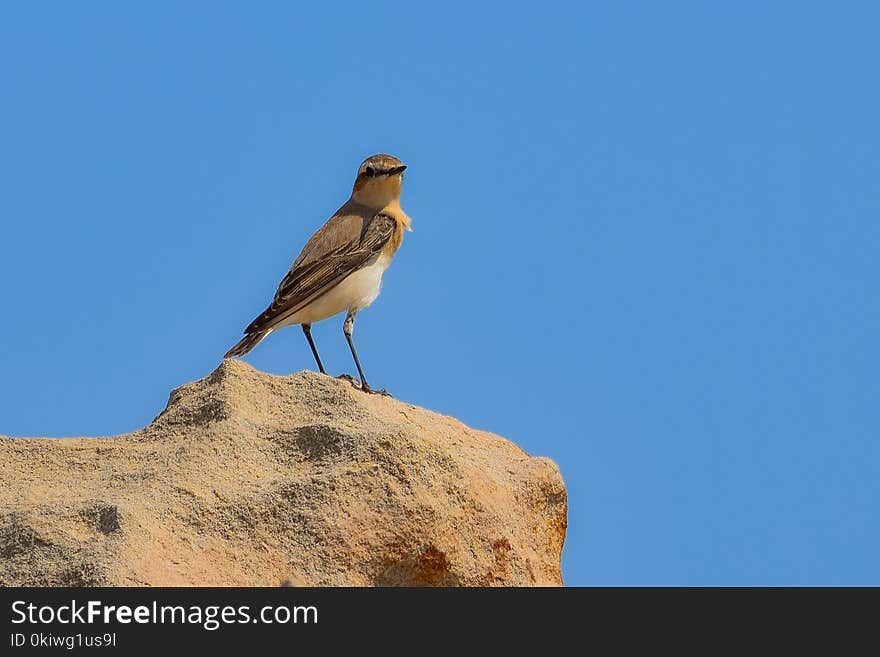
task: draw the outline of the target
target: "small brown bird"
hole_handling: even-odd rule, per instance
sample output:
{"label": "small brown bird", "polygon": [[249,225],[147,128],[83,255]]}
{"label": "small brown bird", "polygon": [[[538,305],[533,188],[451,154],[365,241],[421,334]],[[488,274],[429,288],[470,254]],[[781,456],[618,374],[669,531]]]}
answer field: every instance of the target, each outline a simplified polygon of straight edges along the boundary
{"label": "small brown bird", "polygon": [[312,324],[346,311],[343,330],[360,377],[360,386],[363,391],[376,392],[368,385],[352,338],[356,314],[371,304],[379,294],[383,275],[402,242],[404,230],[411,230],[411,221],[399,206],[403,174],[407,167],[397,158],[384,153],[368,157],[359,167],[351,197],[309,240],[280,284],[272,302],[245,330],[245,337],[227,352],[225,358],[245,355],[272,331],[291,325],[301,325],[321,373],[326,373],[310,331]]}

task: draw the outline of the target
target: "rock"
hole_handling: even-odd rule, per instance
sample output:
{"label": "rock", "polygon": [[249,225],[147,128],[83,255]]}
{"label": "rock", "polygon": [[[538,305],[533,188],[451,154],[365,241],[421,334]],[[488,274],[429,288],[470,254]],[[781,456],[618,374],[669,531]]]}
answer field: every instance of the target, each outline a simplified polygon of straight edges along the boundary
{"label": "rock", "polygon": [[311,372],[279,377],[260,372],[240,361],[226,360],[209,377],[172,391],[167,408],[145,429],[112,438],[41,439],[0,438],[0,585],[51,586],[309,585],[328,586],[561,586],[560,559],[567,523],[567,494],[557,466],[548,459],[532,457],[497,435],[468,428],[457,420],[382,396],[363,394],[345,382]]}

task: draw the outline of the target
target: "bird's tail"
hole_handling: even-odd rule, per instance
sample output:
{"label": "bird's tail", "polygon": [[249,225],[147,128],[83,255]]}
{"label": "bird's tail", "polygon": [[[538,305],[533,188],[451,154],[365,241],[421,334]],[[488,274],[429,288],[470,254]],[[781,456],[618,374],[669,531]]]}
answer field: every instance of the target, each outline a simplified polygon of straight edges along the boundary
{"label": "bird's tail", "polygon": [[271,328],[270,330],[254,332],[246,334],[242,339],[225,354],[224,358],[228,358],[236,356],[243,356],[249,352],[271,332]]}

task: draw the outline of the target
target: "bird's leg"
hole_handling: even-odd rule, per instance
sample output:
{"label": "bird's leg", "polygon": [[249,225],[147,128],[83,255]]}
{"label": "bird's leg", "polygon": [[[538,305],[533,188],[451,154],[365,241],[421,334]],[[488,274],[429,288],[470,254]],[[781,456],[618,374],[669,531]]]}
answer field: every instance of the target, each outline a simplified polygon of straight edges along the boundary
{"label": "bird's leg", "polygon": [[372,391],[366,379],[356,351],[352,336],[353,334],[355,313],[349,312],[346,317],[343,326],[343,331],[351,351],[360,377],[361,385],[361,389],[367,392]]}
{"label": "bird's leg", "polygon": [[383,390],[374,390],[369,386],[360,363],[352,337],[354,326],[355,312],[348,312],[342,328],[354,359],[361,381],[361,388],[364,392],[388,395],[387,391]]}
{"label": "bird's leg", "polygon": [[326,374],[324,367],[321,360],[315,344],[311,335],[311,324],[302,324],[302,329],[307,339],[321,374]]}

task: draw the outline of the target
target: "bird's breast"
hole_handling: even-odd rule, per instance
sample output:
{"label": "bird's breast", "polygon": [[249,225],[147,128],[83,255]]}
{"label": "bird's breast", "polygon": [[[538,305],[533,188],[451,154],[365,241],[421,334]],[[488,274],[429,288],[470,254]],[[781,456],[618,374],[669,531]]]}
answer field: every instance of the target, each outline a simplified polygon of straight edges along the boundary
{"label": "bird's breast", "polygon": [[382,256],[387,258],[389,264],[391,259],[402,244],[405,231],[411,230],[411,220],[403,211],[397,203],[384,208],[383,212],[393,218],[395,222],[395,226],[393,234],[386,244],[382,251]]}

